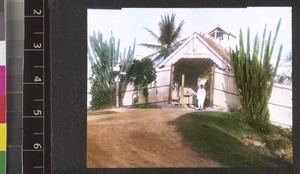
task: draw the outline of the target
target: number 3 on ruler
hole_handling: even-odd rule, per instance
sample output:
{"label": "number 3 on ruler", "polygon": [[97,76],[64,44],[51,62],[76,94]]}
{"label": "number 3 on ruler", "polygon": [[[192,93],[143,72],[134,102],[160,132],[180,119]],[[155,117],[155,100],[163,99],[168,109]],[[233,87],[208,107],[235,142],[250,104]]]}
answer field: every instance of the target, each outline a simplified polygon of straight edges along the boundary
{"label": "number 3 on ruler", "polygon": [[41,48],[42,47],[42,43],[33,43],[33,47],[36,48]]}
{"label": "number 3 on ruler", "polygon": [[35,15],[41,15],[42,14],[42,10],[40,9],[36,10],[35,8],[33,11],[34,16]]}

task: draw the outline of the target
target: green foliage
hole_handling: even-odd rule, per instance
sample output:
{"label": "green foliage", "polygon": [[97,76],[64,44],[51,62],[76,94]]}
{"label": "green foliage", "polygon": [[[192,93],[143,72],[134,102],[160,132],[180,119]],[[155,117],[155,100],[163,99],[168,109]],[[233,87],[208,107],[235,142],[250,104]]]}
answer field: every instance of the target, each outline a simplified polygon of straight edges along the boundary
{"label": "green foliage", "polygon": [[[121,72],[127,72],[132,63],[134,57],[135,45],[135,41],[132,49],[130,46],[126,55],[126,48],[123,53],[123,55],[120,51],[120,38],[116,43],[116,41],[112,34],[109,41],[103,41],[103,37],[100,32],[96,35],[95,31],[92,36],[89,36],[88,58],[91,65],[92,72],[92,76],[90,77],[92,85],[91,92],[92,98],[91,103],[91,109],[95,110],[96,109],[111,107],[114,105],[114,79],[119,72],[113,72],[112,67],[120,63],[121,68]],[[124,91],[129,81],[125,77],[121,77],[121,89]]]}
{"label": "green foliage", "polygon": [[146,103],[148,103],[148,85],[153,82],[156,78],[156,72],[154,66],[153,68],[153,63],[150,58],[145,58],[141,60],[134,60],[133,63],[130,68],[127,75],[131,82],[133,82],[136,89],[137,91],[139,88],[141,89],[146,100]]}
{"label": "green foliage", "polygon": [[231,119],[236,120],[240,122],[246,123],[247,117],[247,113],[244,113],[244,110],[240,109],[241,110],[236,110],[229,112],[228,112],[226,116],[230,118]]}
{"label": "green foliage", "polygon": [[150,29],[146,28],[145,29],[151,34],[158,44],[148,44],[144,43],[139,45],[155,50],[156,52],[145,57],[150,58],[154,57],[154,62],[162,57],[165,58],[169,55],[181,45],[182,41],[177,41],[180,36],[184,23],[183,19],[177,27],[176,28],[175,21],[175,16],[177,15],[173,14],[169,15],[170,14],[166,14],[163,16],[161,16],[161,20],[158,24],[159,28],[159,35],[157,35],[152,31]]}
{"label": "green foliage", "polygon": [[97,76],[93,81],[93,83],[91,89],[92,99],[90,102],[91,108],[92,110],[108,108],[112,107],[114,102],[113,95],[113,89],[111,88],[106,88],[100,84],[99,78]]}
{"label": "green foliage", "polygon": [[290,64],[288,65],[291,66],[292,60],[292,54],[290,51],[289,53],[286,57],[284,61]]}
{"label": "green foliage", "polygon": [[144,104],[138,104],[134,105],[134,108],[147,109],[156,109],[161,107],[155,104],[150,103],[146,103]]}
{"label": "green foliage", "polygon": [[[184,140],[193,147],[196,151],[209,157],[227,167],[267,167],[292,166],[292,154],[278,156],[278,150],[283,148],[286,152],[292,149],[292,139],[284,136],[287,134],[291,134],[291,131],[283,130],[277,127],[275,128],[278,130],[271,135],[266,135],[254,129],[247,124],[238,120],[232,119],[231,113],[217,112],[197,112],[193,113],[189,113],[181,116],[172,123],[176,124],[178,130],[183,137]],[[248,142],[258,142],[256,145]]]}
{"label": "green foliage", "polygon": [[280,26],[281,18],[278,23],[275,35],[273,40],[271,40],[272,32],[269,33],[268,39],[265,38],[266,34],[266,25],[263,34],[263,41],[260,47],[258,35],[256,35],[252,51],[252,55],[250,48],[250,31],[248,28],[247,37],[247,45],[245,49],[243,42],[243,34],[241,30],[240,33],[239,50],[233,51],[230,54],[232,66],[235,78],[235,80],[238,90],[242,107],[241,111],[245,115],[247,123],[256,128],[264,132],[268,132],[270,123],[269,119],[269,115],[268,102],[271,96],[274,80],[278,66],[282,50],[282,45],[280,47],[275,68],[273,68],[270,62],[272,55],[275,43],[278,33]]}

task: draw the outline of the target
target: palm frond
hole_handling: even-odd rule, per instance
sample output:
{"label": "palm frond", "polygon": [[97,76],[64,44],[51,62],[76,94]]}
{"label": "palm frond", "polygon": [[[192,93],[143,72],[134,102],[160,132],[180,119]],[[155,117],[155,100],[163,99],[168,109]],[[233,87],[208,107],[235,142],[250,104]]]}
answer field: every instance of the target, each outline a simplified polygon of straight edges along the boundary
{"label": "palm frond", "polygon": [[139,46],[143,46],[148,48],[153,49],[157,51],[162,50],[162,46],[161,45],[149,44],[143,43],[145,44],[138,44]]}
{"label": "palm frond", "polygon": [[184,26],[184,21],[182,20],[174,32],[172,38],[173,42],[177,42],[176,41],[180,36],[182,30],[183,24]]}
{"label": "palm frond", "polygon": [[145,58],[149,58],[153,60],[154,62],[155,58],[152,57],[158,57],[156,56],[162,54],[160,52],[156,52],[151,54],[150,54],[142,58],[143,60]]}
{"label": "palm frond", "polygon": [[[151,56],[158,54],[156,53],[163,54],[164,59],[168,56],[176,49],[180,46],[181,42],[176,42],[180,36],[184,23],[183,19],[177,27],[176,28],[175,21],[176,14],[172,13],[171,15],[167,14],[161,16],[161,20],[158,24],[159,30],[159,36],[157,35],[149,29],[145,28],[156,40],[158,44],[159,45],[151,44],[138,44],[140,45],[152,49],[157,51]],[[148,57],[150,56],[145,56]]]}
{"label": "palm frond", "polygon": [[151,36],[152,34],[152,36],[155,40],[159,41],[159,36],[158,36],[152,31],[148,28],[144,27],[146,30],[146,31],[150,33]]}
{"label": "palm frond", "polygon": [[159,53],[161,54],[157,54],[157,56],[151,61],[156,62],[163,57],[164,60],[166,57],[165,58],[163,53]]}

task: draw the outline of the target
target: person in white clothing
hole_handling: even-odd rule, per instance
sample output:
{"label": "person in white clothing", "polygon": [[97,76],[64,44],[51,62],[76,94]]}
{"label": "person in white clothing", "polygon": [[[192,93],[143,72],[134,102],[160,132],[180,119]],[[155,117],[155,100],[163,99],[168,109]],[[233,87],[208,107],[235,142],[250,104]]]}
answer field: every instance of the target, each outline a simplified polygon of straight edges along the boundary
{"label": "person in white clothing", "polygon": [[197,95],[198,105],[199,110],[201,109],[202,111],[204,102],[206,96],[206,92],[202,84],[201,84],[198,89],[197,91]]}

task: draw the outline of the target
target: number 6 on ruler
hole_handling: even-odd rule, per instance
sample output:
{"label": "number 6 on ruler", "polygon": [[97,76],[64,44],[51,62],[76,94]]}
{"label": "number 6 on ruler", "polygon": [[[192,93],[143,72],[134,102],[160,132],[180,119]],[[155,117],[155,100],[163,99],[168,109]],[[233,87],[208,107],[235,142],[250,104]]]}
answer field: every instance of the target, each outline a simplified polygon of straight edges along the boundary
{"label": "number 6 on ruler", "polygon": [[42,149],[42,145],[38,143],[35,143],[33,146],[33,148],[37,150],[38,149]]}

